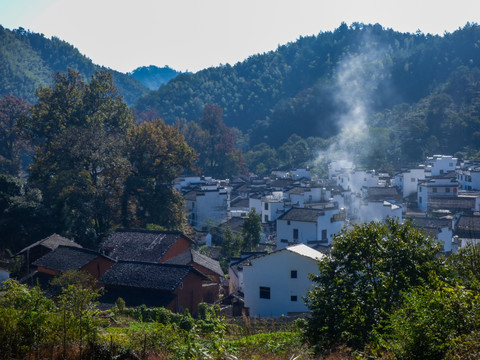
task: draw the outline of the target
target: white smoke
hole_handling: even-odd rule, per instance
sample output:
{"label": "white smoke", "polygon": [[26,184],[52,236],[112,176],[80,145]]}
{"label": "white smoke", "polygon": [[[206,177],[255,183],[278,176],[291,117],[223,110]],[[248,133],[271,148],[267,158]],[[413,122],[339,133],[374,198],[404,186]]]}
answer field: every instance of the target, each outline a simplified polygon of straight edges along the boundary
{"label": "white smoke", "polygon": [[360,152],[364,154],[370,151],[369,147],[376,139],[369,139],[368,120],[371,115],[371,105],[376,95],[376,89],[384,71],[383,62],[386,53],[378,48],[374,48],[377,44],[364,37],[364,43],[373,45],[364,47],[364,51],[359,54],[347,56],[337,65],[335,81],[332,95],[337,108],[340,109],[337,113],[335,122],[339,130],[338,134],[334,139],[328,149],[319,153],[316,162],[324,164],[334,160],[348,160],[355,164]]}

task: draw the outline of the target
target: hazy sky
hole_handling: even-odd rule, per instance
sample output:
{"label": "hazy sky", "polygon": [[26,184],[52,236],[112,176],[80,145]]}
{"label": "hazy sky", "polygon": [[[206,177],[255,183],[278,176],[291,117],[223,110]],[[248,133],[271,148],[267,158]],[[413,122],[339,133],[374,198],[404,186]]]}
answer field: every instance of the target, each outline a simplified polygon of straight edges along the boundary
{"label": "hazy sky", "polygon": [[155,65],[160,66],[168,65],[177,70],[197,71],[206,67],[241,61],[254,54],[275,50],[278,46],[295,40],[300,36],[315,35],[322,31],[335,30],[343,21],[349,25],[353,22],[374,23],[403,32],[413,32],[420,30],[425,33],[440,34],[454,31],[468,22],[480,22],[480,0],[282,0],[0,0],[0,25],[11,30],[20,27],[49,36],[55,36],[72,44],[95,63],[123,72],[129,72],[139,66]]}

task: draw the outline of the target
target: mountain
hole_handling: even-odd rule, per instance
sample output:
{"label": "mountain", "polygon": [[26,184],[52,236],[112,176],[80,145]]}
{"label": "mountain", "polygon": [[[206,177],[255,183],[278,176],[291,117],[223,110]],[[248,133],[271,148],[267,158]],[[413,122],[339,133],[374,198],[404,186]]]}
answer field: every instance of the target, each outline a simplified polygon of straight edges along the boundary
{"label": "mountain", "polygon": [[167,83],[181,73],[167,66],[161,68],[152,65],[147,67],[146,66],[137,68],[133,72],[129,73],[129,75],[140,82],[144,85],[151,90],[156,90],[162,85]]}
{"label": "mountain", "polygon": [[[178,117],[196,121],[201,115],[205,104],[216,104],[223,108],[225,124],[235,127],[249,135],[250,147],[263,142],[278,148],[294,133],[303,138],[315,136],[327,139],[340,134],[345,127],[353,122],[372,125],[376,114],[386,113],[400,104],[407,104],[409,109],[419,109],[420,103],[433,94],[446,88],[453,75],[460,70],[469,75],[476,86],[472,72],[478,71],[480,64],[480,27],[475,24],[468,24],[454,32],[440,36],[418,33],[400,33],[377,24],[369,25],[355,23],[349,26],[344,23],[333,32],[323,32],[315,36],[301,37],[297,41],[280,46],[276,51],[255,55],[237,64],[214,67],[192,74],[181,74],[162,87],[143,96],[135,105],[140,112],[153,109],[168,122],[174,122]],[[425,136],[432,136],[432,132],[426,131]]]}
{"label": "mountain", "polygon": [[[11,31],[0,26],[0,96],[4,95],[9,93],[32,102],[36,102],[35,90],[41,86],[48,86],[52,81],[51,76],[57,72],[66,72],[68,68],[74,69],[87,79],[96,71],[103,68],[94,64],[90,59],[83,55],[73,46],[55,37],[48,39],[44,35],[27,31],[21,28]],[[114,81],[116,86],[128,104],[134,103],[139,97],[148,92],[147,88],[135,79],[117,71],[109,70],[113,73]]]}

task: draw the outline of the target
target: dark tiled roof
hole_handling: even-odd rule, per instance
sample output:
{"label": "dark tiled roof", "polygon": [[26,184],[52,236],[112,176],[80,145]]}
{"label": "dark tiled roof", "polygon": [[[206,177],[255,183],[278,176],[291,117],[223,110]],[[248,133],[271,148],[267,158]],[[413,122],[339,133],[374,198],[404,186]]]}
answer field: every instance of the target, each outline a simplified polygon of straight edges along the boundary
{"label": "dark tiled roof", "polygon": [[18,254],[20,254],[32,248],[40,245],[50,249],[52,250],[56,249],[59,245],[82,248],[82,246],[71,240],[61,236],[57,234],[53,234],[48,237],[36,242],[21,250]]}
{"label": "dark tiled roof", "polygon": [[249,199],[238,198],[236,199],[230,203],[231,208],[233,207],[244,208],[248,208],[249,206]]}
{"label": "dark tiled roof", "polygon": [[480,216],[461,216],[458,221],[455,228],[455,235],[464,238],[476,239],[480,238]]}
{"label": "dark tiled roof", "polygon": [[451,228],[452,226],[452,221],[448,219],[431,218],[423,217],[412,217],[410,218],[414,226],[421,228],[434,228],[436,229],[446,227]]}
{"label": "dark tiled roof", "polygon": [[317,222],[318,217],[326,215],[324,211],[319,209],[303,208],[293,208],[278,218],[279,220],[311,222]]}
{"label": "dark tiled roof", "polygon": [[270,187],[277,188],[281,188],[285,189],[290,187],[293,185],[294,181],[290,179],[279,179],[272,181],[269,185]]}
{"label": "dark tiled roof", "polygon": [[100,256],[102,256],[101,254],[92,250],[74,247],[60,246],[59,247],[33,262],[33,265],[57,271],[79,270]]}
{"label": "dark tiled roof", "polygon": [[221,224],[217,227],[223,232],[225,231],[227,227],[231,227],[229,228],[234,232],[241,233],[243,227],[244,219],[240,217],[233,217]]}
{"label": "dark tiled roof", "polygon": [[109,256],[115,259],[130,261],[156,262],[160,262],[162,258],[176,241],[181,237],[191,240],[180,232],[170,232],[139,230],[116,230],[102,245],[102,249],[107,252]]}
{"label": "dark tiled roof", "polygon": [[303,195],[307,189],[304,187],[300,187],[296,186],[298,187],[294,187],[286,192],[289,194],[300,195]]}
{"label": "dark tiled roof", "polygon": [[475,198],[462,197],[458,196],[459,197],[452,196],[448,197],[444,196],[434,196],[432,195],[429,201],[428,206],[429,209],[442,209],[461,210],[461,209],[469,211],[475,207]]}
{"label": "dark tiled roof", "polygon": [[366,188],[366,195],[367,199],[372,201],[379,200],[399,200],[403,197],[402,196],[399,191],[396,187],[370,187]]}
{"label": "dark tiled roof", "polygon": [[195,269],[191,266],[167,264],[160,264],[131,261],[119,261],[108,270],[98,282],[108,285],[166,291],[173,291],[188,274]]}
{"label": "dark tiled roof", "polygon": [[218,261],[210,258],[191,249],[190,249],[165,262],[166,264],[170,264],[187,265],[193,262],[202,266],[214,272],[219,275],[224,276],[224,274]]}

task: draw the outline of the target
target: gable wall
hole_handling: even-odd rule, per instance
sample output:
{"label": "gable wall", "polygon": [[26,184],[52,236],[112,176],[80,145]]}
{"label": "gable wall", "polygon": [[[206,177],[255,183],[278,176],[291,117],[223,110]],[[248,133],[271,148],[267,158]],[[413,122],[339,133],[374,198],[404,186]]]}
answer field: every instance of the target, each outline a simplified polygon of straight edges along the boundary
{"label": "gable wall", "polygon": [[178,255],[179,255],[190,248],[191,242],[181,235],[177,240],[168,250],[159,262],[160,263],[162,263]]}

